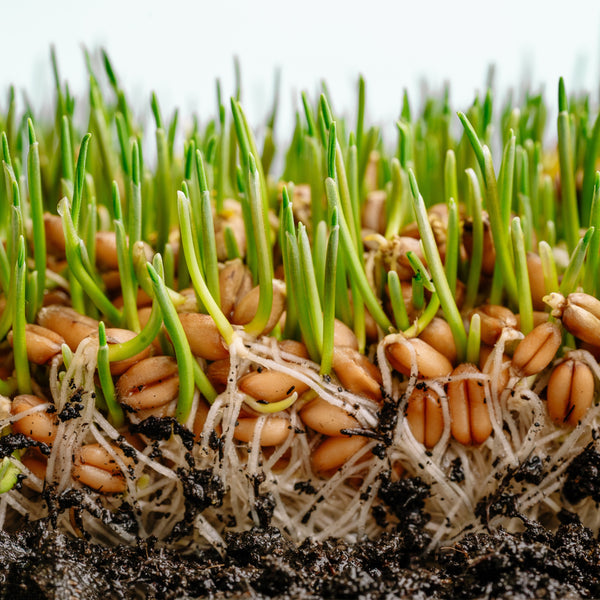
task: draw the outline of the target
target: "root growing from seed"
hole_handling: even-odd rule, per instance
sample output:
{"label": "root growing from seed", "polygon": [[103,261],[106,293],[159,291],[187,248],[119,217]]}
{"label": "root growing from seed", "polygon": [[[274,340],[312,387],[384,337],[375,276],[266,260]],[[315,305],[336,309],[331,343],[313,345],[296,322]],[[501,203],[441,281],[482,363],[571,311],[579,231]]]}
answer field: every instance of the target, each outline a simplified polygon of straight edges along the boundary
{"label": "root growing from seed", "polygon": [[[269,453],[259,443],[270,416],[258,416],[250,443],[239,443],[233,435],[245,399],[236,382],[251,366],[291,375],[308,386],[322,399],[347,411],[367,432],[376,430],[380,405],[374,401],[342,389],[336,381],[319,376],[319,365],[282,350],[272,338],[252,339],[239,329],[230,348],[230,365],[227,387],[210,408],[200,438],[190,451],[196,471],[208,470],[219,482],[226,482],[222,499],[194,515],[190,531],[176,541],[179,546],[195,543],[224,549],[222,534],[226,526],[239,531],[263,523],[260,500],[268,497],[273,506],[270,522],[298,542],[309,537],[320,540],[333,535],[353,540],[365,535],[376,535],[380,528],[371,515],[382,481],[380,474],[400,463],[407,476],[419,477],[432,488],[424,509],[431,515],[427,527],[432,537],[430,548],[457,538],[467,529],[475,532],[493,524],[510,528],[519,527],[512,514],[498,512],[493,506],[500,494],[511,495],[515,512],[548,523],[556,522],[558,512],[566,505],[560,494],[569,464],[593,438],[593,431],[600,426],[600,406],[594,406],[577,427],[568,432],[552,423],[541,398],[549,377],[547,372],[528,378],[513,377],[501,394],[496,385],[502,371],[505,334],[498,339],[488,371],[417,381],[416,353],[412,351],[411,378],[400,382],[387,363],[385,347],[398,341],[397,335],[382,339],[376,350],[386,400],[398,405],[398,423],[384,452],[372,452],[382,442],[371,438],[338,470],[326,479],[313,471],[310,458],[323,436],[309,435],[298,414],[301,402],[278,414],[289,421],[287,438]],[[147,439],[143,452],[130,445],[94,405],[97,340],[89,337],[79,346],[66,372],[62,371],[58,359],[51,366],[50,390],[57,414],[76,404],[77,416],[59,421],[57,437],[48,458],[46,481],[59,496],[75,488],[82,498],[79,510],[82,527],[92,538],[108,543],[132,543],[136,536],[101,510],[118,511],[124,500],[131,507],[137,534],[167,539],[186,515],[186,495],[180,475],[190,467],[189,450],[178,435],[156,442]],[[483,385],[493,434],[479,446],[464,446],[451,437],[446,383],[468,377]],[[126,490],[123,495],[100,494],[72,479],[73,458],[85,444],[99,444],[111,456],[125,478]],[[416,386],[427,386],[440,397],[445,426],[438,443],[429,451],[416,440],[404,415],[407,399]],[[0,497],[0,528],[11,510],[34,520],[48,515],[49,507],[40,499],[43,483],[16,459],[10,458],[28,478],[33,493],[14,489]],[[600,519],[589,497],[576,507],[583,523],[597,531]],[[514,478],[515,474],[534,457],[540,461],[540,478]],[[75,535],[80,533],[69,511],[57,512],[58,526]],[[598,364],[589,352],[579,351],[570,354],[590,367],[596,379],[600,376]],[[0,421],[2,428],[30,413],[46,410],[52,403],[45,403]],[[125,463],[116,443],[134,458],[131,465]],[[199,399],[197,391],[188,425],[191,429]],[[460,464],[462,477],[454,478],[449,475],[455,464]],[[297,483],[309,483],[313,493],[304,493]],[[223,431],[218,445],[214,444],[216,430]]]}

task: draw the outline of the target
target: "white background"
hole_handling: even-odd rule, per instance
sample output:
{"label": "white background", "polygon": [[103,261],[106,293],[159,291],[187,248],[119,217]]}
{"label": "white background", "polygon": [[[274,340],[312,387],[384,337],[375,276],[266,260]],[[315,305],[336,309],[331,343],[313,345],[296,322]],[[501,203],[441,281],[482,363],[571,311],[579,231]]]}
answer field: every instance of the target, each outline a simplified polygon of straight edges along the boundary
{"label": "white background", "polygon": [[356,78],[360,72],[366,77],[368,116],[392,127],[399,112],[402,90],[407,87],[414,105],[418,103],[423,77],[435,90],[450,80],[453,109],[464,109],[477,91],[483,89],[489,64],[495,64],[497,96],[501,101],[508,86],[518,88],[525,81],[536,91],[544,87],[550,104],[555,105],[558,76],[564,75],[568,90],[585,89],[599,97],[600,2],[503,0],[493,3],[471,0],[436,2],[370,0],[354,1],[300,0],[292,3],[263,0],[240,2],[212,0],[208,2],[107,0],[100,2],[52,0],[42,2],[1,0],[0,71],[0,106],[5,107],[7,86],[12,83],[26,91],[36,107],[52,100],[52,83],[49,59],[50,43],[56,46],[62,76],[77,95],[85,91],[85,69],[81,44],[92,50],[105,46],[130,99],[148,113],[150,91],[155,89],[166,114],[178,105],[186,115],[195,110],[203,120],[214,115],[215,77],[221,77],[226,98],[233,92],[232,56],[240,56],[243,79],[243,103],[253,123],[262,122],[270,107],[275,67],[282,68],[282,99],[279,128],[288,132],[301,89],[315,97],[322,77],[328,82],[335,110],[354,114]]}

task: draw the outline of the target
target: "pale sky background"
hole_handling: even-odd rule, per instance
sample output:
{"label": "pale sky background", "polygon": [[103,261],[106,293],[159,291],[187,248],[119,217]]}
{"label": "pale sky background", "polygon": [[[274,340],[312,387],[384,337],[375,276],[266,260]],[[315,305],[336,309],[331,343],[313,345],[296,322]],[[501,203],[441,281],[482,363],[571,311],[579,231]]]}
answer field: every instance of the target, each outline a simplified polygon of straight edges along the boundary
{"label": "pale sky background", "polygon": [[464,109],[484,86],[489,65],[496,64],[497,108],[507,88],[529,81],[534,91],[544,87],[549,101],[555,106],[558,76],[565,76],[568,90],[583,89],[591,91],[596,102],[600,85],[600,1],[526,0],[433,2],[305,0],[293,3],[266,0],[191,2],[179,0],[144,1],[110,0],[99,2],[64,0],[7,2],[2,0],[0,106],[6,106],[6,88],[11,82],[28,93],[37,107],[53,98],[49,53],[50,43],[56,46],[62,78],[68,80],[76,96],[85,91],[85,70],[81,44],[92,50],[105,47],[130,98],[149,113],[149,93],[156,89],[163,111],[168,114],[177,105],[188,115],[193,109],[204,119],[214,115],[216,78],[220,76],[226,98],[233,92],[233,55],[239,56],[242,66],[243,102],[252,123],[262,122],[271,104],[275,67],[282,68],[280,130],[289,133],[293,114],[303,89],[314,97],[323,78],[327,80],[335,110],[354,114],[356,81],[360,72],[367,80],[367,115],[392,129],[406,87],[415,106],[418,102],[423,78],[436,90],[447,80],[451,82],[451,99],[454,110]]}

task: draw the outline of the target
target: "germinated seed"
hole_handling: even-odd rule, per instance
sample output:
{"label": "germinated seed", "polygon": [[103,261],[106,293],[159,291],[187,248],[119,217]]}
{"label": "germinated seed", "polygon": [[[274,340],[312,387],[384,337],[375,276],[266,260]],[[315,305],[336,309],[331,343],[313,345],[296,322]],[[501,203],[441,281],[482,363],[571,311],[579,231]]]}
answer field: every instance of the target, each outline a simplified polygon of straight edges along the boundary
{"label": "germinated seed", "polygon": [[223,212],[216,215],[214,219],[216,248],[218,260],[223,262],[227,257],[227,250],[225,242],[225,232],[227,228],[231,228],[241,256],[245,256],[247,243],[246,234],[240,202],[232,199],[225,199]]}
{"label": "germinated seed", "polygon": [[278,342],[280,351],[297,356],[304,359],[309,359],[309,354],[307,349],[305,345],[301,342],[294,340],[282,340]]}
{"label": "germinated seed", "polygon": [[[62,344],[66,342],[63,337],[57,333],[47,328],[34,324],[26,324],[25,329],[25,341],[28,361],[40,365],[47,363],[55,356],[61,352]],[[10,344],[13,345],[13,331],[11,330],[7,337]]]}
{"label": "germinated seed", "polygon": [[529,251],[526,258],[527,262],[527,268],[530,288],[533,308],[539,311],[543,311],[545,307],[543,299],[546,294],[545,284],[541,258],[538,254]]}
{"label": "germinated seed", "polygon": [[492,426],[486,402],[485,389],[482,380],[471,377],[480,373],[475,365],[464,363],[457,366],[452,373],[452,376],[467,376],[467,378],[449,382],[447,390],[449,410],[451,419],[451,431],[454,438],[463,445],[480,444],[490,436],[492,431]]}
{"label": "germinated seed", "polygon": [[241,259],[234,259],[226,263],[219,273],[219,284],[221,307],[224,314],[229,317],[239,299],[246,295],[252,288],[252,277],[250,271],[243,263]]}
{"label": "germinated seed", "polygon": [[207,377],[217,392],[221,393],[225,390],[227,386],[230,367],[230,358],[226,358],[214,362],[208,365],[206,372]]}
{"label": "germinated seed", "polygon": [[[502,359],[502,364],[506,365],[501,368],[499,375],[494,373],[495,377],[492,382],[499,394],[507,387],[510,377],[510,365],[511,359],[507,354],[503,354]],[[480,356],[479,365],[482,372],[486,374],[491,374],[493,369],[493,360],[491,356],[494,349],[493,347],[485,346],[481,346],[480,351]]]}
{"label": "germinated seed", "polygon": [[448,322],[439,317],[434,317],[424,330],[420,333],[419,338],[427,343],[443,355],[454,365],[457,359],[457,352],[453,334]]}
{"label": "germinated seed", "polygon": [[[98,492],[107,494],[124,493],[126,486],[124,475],[115,460],[104,447],[99,444],[88,444],[80,448],[75,457],[72,472],[73,478]],[[113,449],[127,465],[132,461],[125,457],[121,450],[113,446]]]}
{"label": "germinated seed", "polygon": [[[272,446],[279,445],[285,441],[287,437],[291,434],[290,423],[287,418],[276,416],[270,416],[265,419],[260,436],[260,446]],[[239,417],[234,430],[234,438],[240,441],[248,443],[253,440],[255,428],[257,424],[259,417]]]}
{"label": "germinated seed", "polygon": [[340,436],[344,434],[341,431],[355,428],[359,426],[358,421],[342,408],[334,405],[319,397],[317,397],[301,409],[300,413],[300,417],[305,424],[312,429],[320,433],[330,436]]}
{"label": "germinated seed", "polygon": [[[121,375],[136,363],[148,357],[151,353],[152,347],[148,346],[140,352],[132,357],[110,363],[110,371],[112,375]],[[107,343],[110,345],[123,343],[135,338],[137,334],[133,331],[119,328],[107,328],[106,333]],[[97,333],[93,335],[97,338]]]}
{"label": "germinated seed", "polygon": [[358,351],[359,346],[357,337],[353,330],[340,320],[336,319],[334,321],[334,347],[348,347]]}
{"label": "germinated seed", "polygon": [[443,411],[439,397],[434,391],[428,388],[422,389],[417,387],[412,393],[408,400],[406,412],[406,417],[412,433],[416,440],[424,445],[428,448],[432,448],[440,439],[444,429]]}
{"label": "germinated seed", "polygon": [[[241,299],[234,309],[231,322],[238,325],[244,325],[250,322],[254,317],[258,309],[260,294],[260,287],[256,286]],[[273,282],[273,300],[271,312],[267,323],[260,335],[267,335],[275,327],[285,309],[285,298],[286,296],[285,285],[282,281],[274,279]]]}
{"label": "germinated seed", "polygon": [[346,463],[368,442],[367,438],[360,436],[328,437],[312,452],[311,461],[312,467],[315,472],[324,476],[332,475],[332,472],[340,468]]}
{"label": "germinated seed", "polygon": [[37,477],[42,480],[45,479],[47,468],[47,459],[36,449],[28,449],[24,456],[21,458],[21,462]]}
{"label": "germinated seed", "polygon": [[38,323],[43,327],[47,328],[61,335],[71,350],[75,351],[82,340],[92,334],[97,333],[98,329],[98,321],[86,315],[82,315],[73,309],[69,307],[58,305],[51,305],[40,308],[37,318]]}
{"label": "germinated seed", "polygon": [[512,361],[512,366],[517,375],[522,376],[528,376],[536,374],[542,370],[551,362],[560,346],[562,339],[560,328],[554,323],[546,322],[536,327],[520,341],[514,353]]}
{"label": "germinated seed", "polygon": [[555,423],[562,425],[567,424],[574,427],[578,424],[592,405],[594,397],[594,376],[589,366],[579,360],[567,359],[555,367],[548,383],[547,392],[547,402],[549,415]]}
{"label": "germinated seed", "polygon": [[245,375],[238,380],[238,389],[258,400],[262,400],[268,402],[276,402],[285,399],[295,392],[299,395],[305,392],[309,386],[302,381],[286,373],[282,373],[277,371],[262,370],[251,372]]}
{"label": "germinated seed", "polygon": [[112,231],[97,231],[95,238],[95,242],[96,264],[101,271],[118,271],[118,258],[116,238],[116,233]]}
{"label": "germinated seed", "polygon": [[66,248],[61,216],[45,213],[44,216],[44,226],[47,249],[50,255],[57,255],[60,257],[64,257]]}
{"label": "germinated seed", "polygon": [[127,405],[136,411],[152,409],[168,404],[177,398],[179,389],[179,380],[177,363],[174,358],[165,356],[147,358],[138,362],[128,369],[117,381],[116,388],[120,402]]}
{"label": "germinated seed", "polygon": [[374,400],[381,400],[381,372],[366,357],[350,347],[342,347],[333,349],[333,368],[338,378],[344,387],[350,391],[357,394],[363,395]]}
{"label": "germinated seed", "polygon": [[362,209],[362,228],[383,234],[385,230],[385,207],[387,199],[387,193],[383,190],[374,190],[368,193]]}
{"label": "germinated seed", "polygon": [[567,296],[562,313],[560,317],[564,327],[573,335],[579,339],[596,346],[600,346],[600,300],[586,293],[572,293]]}
{"label": "germinated seed", "polygon": [[418,377],[426,379],[442,377],[448,375],[452,370],[452,365],[446,357],[426,342],[418,338],[413,338],[388,345],[386,350],[388,358],[393,368],[405,375],[410,376],[413,352],[416,359]]}
{"label": "germinated seed", "polygon": [[517,317],[511,310],[503,306],[490,304],[480,306],[471,312],[470,316],[475,313],[480,316],[481,341],[485,344],[492,346],[496,343],[502,332],[507,327],[514,329],[517,327]]}
{"label": "germinated seed", "polygon": [[210,361],[219,360],[225,358],[229,355],[229,351],[222,338],[213,318],[208,314],[184,312],[178,315],[193,354]]}
{"label": "germinated seed", "polygon": [[[58,422],[56,415],[43,410],[35,412],[16,421],[12,425],[13,432],[22,434],[35,440],[51,446],[56,438]],[[17,415],[47,402],[36,396],[28,394],[16,396],[12,402],[11,411],[13,415]]]}

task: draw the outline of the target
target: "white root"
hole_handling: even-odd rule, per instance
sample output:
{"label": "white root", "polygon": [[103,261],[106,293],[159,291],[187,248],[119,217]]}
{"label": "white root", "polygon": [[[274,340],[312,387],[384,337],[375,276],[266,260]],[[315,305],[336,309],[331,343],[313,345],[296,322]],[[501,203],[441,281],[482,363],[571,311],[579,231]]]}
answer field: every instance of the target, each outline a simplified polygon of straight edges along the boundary
{"label": "white root", "polygon": [[[424,509],[432,516],[427,528],[431,535],[430,550],[457,537],[469,525],[475,532],[483,527],[475,512],[507,484],[506,492],[514,494],[516,508],[527,516],[551,521],[565,504],[560,496],[570,463],[593,438],[592,431],[600,426],[600,406],[594,406],[574,430],[560,429],[549,419],[543,398],[549,372],[528,378],[512,378],[502,395],[496,386],[503,367],[504,343],[511,336],[502,334],[491,357],[487,372],[472,375],[484,384],[493,434],[479,447],[465,447],[452,439],[446,385],[450,381],[464,379],[466,374],[423,382],[440,397],[445,426],[439,442],[429,451],[416,441],[404,416],[407,400],[417,384],[416,357],[411,345],[411,377],[404,381],[395,375],[386,359],[385,347],[402,339],[399,335],[388,335],[372,351],[380,370],[385,401],[396,404],[398,420],[383,459],[372,452],[380,442],[371,439],[341,468],[325,480],[313,472],[310,456],[323,437],[307,431],[298,414],[302,399],[283,412],[290,423],[290,433],[282,444],[265,452],[258,441],[269,416],[259,416],[251,443],[245,444],[234,439],[234,429],[246,397],[238,390],[237,381],[250,368],[262,367],[294,376],[325,400],[350,412],[366,430],[376,429],[380,404],[346,390],[338,392],[338,382],[321,377],[316,363],[282,351],[273,339],[252,340],[239,329],[230,348],[230,367],[227,386],[210,407],[200,439],[192,451],[195,470],[207,469],[225,486],[221,506],[210,506],[194,516],[192,532],[178,544],[210,544],[223,553],[223,531],[227,526],[240,531],[261,523],[258,505],[259,497],[268,495],[273,503],[272,522],[294,540],[323,539],[334,534],[351,540],[380,531],[370,514],[382,483],[381,474],[399,463],[407,476],[418,476],[432,488]],[[159,442],[160,456],[154,456],[151,444],[142,453],[123,441],[120,433],[94,405],[97,341],[87,340],[79,346],[66,373],[61,370],[62,360],[56,359],[50,367],[52,400],[59,413],[75,399],[82,405],[77,417],[59,422],[57,440],[50,454],[46,479],[60,492],[76,486],[83,495],[81,519],[86,530],[97,540],[112,543],[131,543],[135,537],[121,526],[98,519],[98,504],[115,511],[124,498],[135,510],[139,534],[167,538],[185,513],[186,500],[178,469],[189,469],[187,451],[178,435]],[[102,496],[71,479],[72,458],[80,447],[91,442],[101,445],[126,475],[127,489],[123,497]],[[0,497],[0,527],[10,511],[38,519],[47,515],[46,505],[13,489]],[[506,475],[517,473],[521,466],[534,456],[542,461],[543,477],[538,485],[524,479],[516,485],[504,482]],[[598,531],[600,517],[589,498],[576,509],[585,524]],[[44,484],[15,457],[10,459],[27,477],[26,486],[39,493]],[[0,421],[0,429],[51,405],[46,403]],[[600,381],[600,368],[590,353],[576,350],[570,354],[587,363]],[[125,444],[134,460],[131,477],[115,445]],[[517,520],[496,516],[491,522],[509,528],[519,526]],[[76,533],[67,514],[58,516],[61,528]],[[191,428],[200,399],[197,391],[187,426]],[[214,430],[222,431],[217,448],[214,444]],[[453,480],[449,475],[458,467],[462,476]]]}

